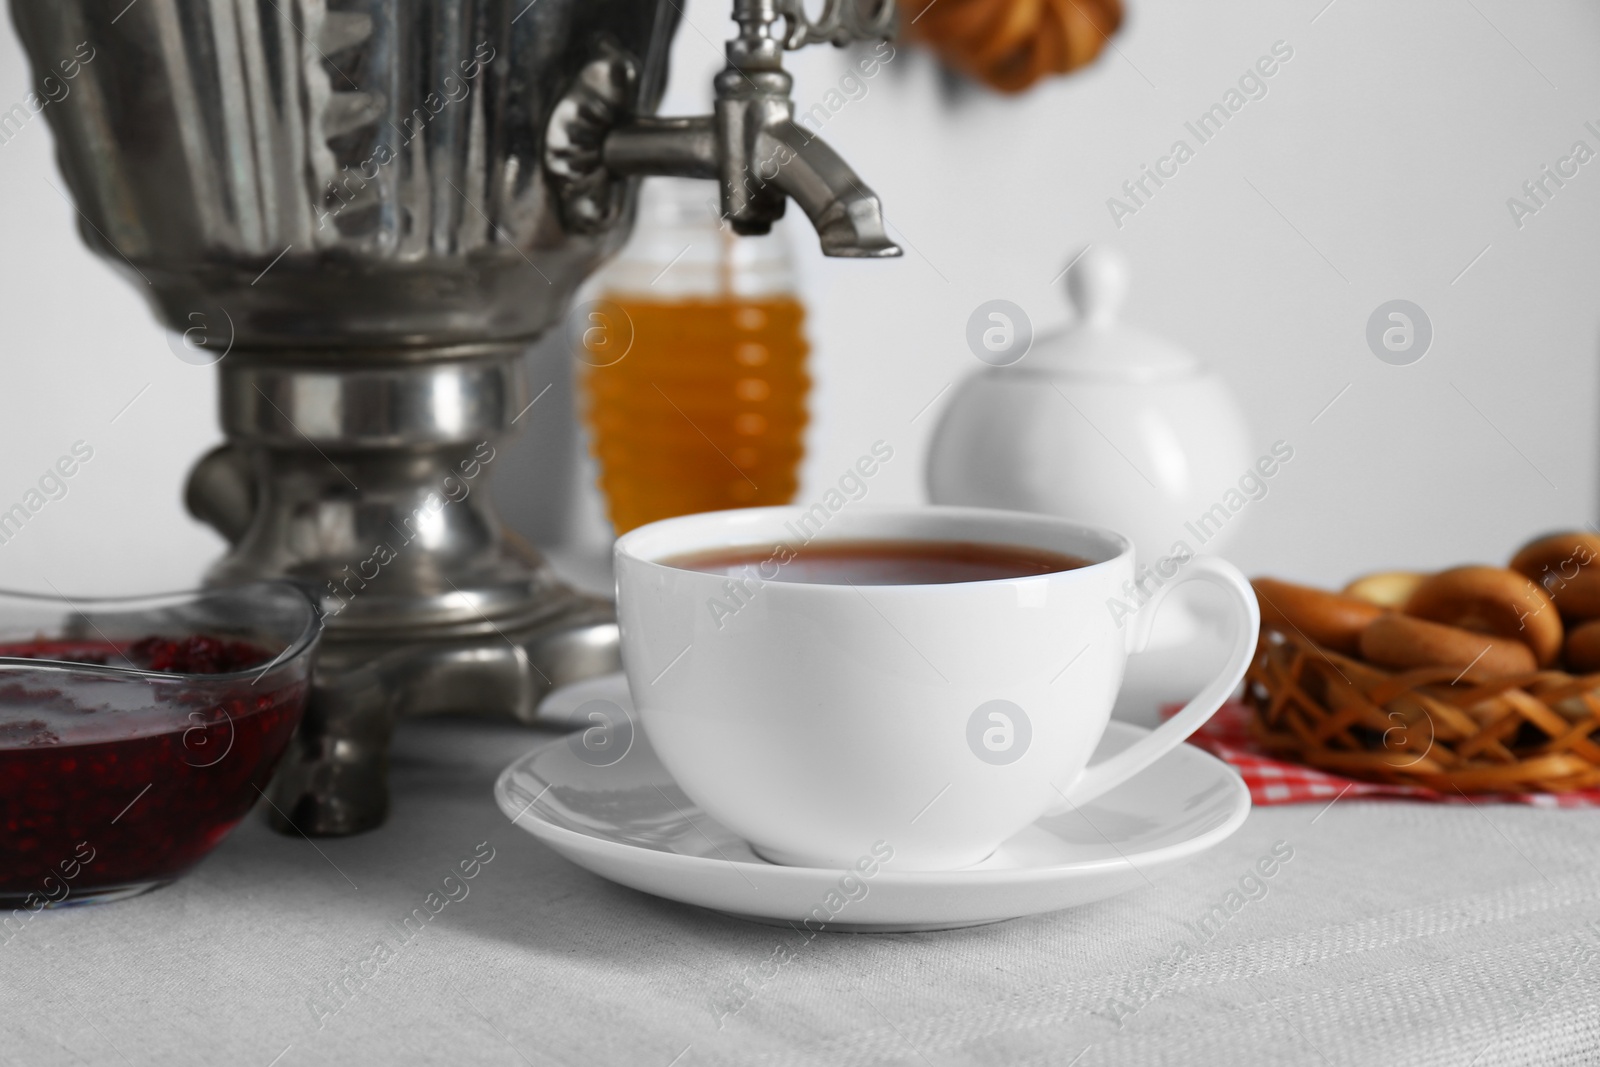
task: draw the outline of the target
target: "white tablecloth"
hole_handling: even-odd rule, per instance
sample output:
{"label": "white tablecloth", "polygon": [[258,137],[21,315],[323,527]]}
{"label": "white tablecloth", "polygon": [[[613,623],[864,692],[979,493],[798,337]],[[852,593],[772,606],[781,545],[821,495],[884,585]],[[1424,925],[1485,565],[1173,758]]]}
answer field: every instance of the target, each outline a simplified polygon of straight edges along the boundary
{"label": "white tablecloth", "polygon": [[[635,1065],[754,1064],[1122,1064],[1493,1065],[1600,1064],[1600,813],[1351,802],[1257,809],[1233,839],[1145,889],[1082,909],[961,931],[893,936],[801,935],[740,922],[614,886],[569,864],[508,823],[491,802],[492,779],[513,756],[550,736],[508,726],[445,720],[403,725],[398,738],[393,815],[377,833],[319,842],[274,834],[255,815],[184,880],[133,901],[43,914],[0,948],[0,1062],[24,1064],[197,1064],[255,1067],[366,1063]],[[1208,939],[1196,929],[1276,842],[1294,856]],[[462,862],[493,850],[469,882],[444,881]],[[738,983],[753,993],[730,1015]],[[763,966],[787,940],[783,966]],[[377,941],[398,948],[375,959]]]}

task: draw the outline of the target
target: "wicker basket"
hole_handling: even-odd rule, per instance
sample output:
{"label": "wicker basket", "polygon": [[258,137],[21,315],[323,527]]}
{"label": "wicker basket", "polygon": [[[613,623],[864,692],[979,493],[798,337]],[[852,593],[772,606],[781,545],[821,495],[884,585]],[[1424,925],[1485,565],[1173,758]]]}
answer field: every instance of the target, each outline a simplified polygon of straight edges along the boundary
{"label": "wicker basket", "polygon": [[1426,668],[1400,672],[1388,671],[1324,648],[1297,634],[1263,626],[1255,660],[1246,675],[1245,699],[1255,710],[1253,729],[1258,742],[1272,754],[1350,777],[1462,793],[1566,792],[1600,786],[1600,684],[1600,675],[1575,676],[1559,671],[1543,671],[1479,683],[1457,682],[1455,668]]}

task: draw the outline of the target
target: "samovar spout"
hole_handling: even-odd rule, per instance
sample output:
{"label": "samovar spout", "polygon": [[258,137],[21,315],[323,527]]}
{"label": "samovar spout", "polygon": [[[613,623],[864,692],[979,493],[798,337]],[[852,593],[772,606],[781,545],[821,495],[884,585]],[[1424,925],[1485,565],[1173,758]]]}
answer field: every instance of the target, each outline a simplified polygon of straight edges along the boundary
{"label": "samovar spout", "polygon": [[837,44],[892,33],[893,3],[864,8],[859,2],[828,2],[817,21],[807,19],[798,0],[736,0],[734,16],[741,33],[726,45],[728,65],[714,80],[715,103],[712,115],[671,118],[636,116],[630,110],[639,74],[634,59],[619,50],[603,46],[552,113],[546,140],[546,168],[556,188],[566,226],[579,232],[597,232],[613,225],[622,203],[621,180],[635,176],[674,176],[717,180],[720,186],[720,211],[737,234],[766,234],[791,198],[804,210],[818,234],[823,252],[830,256],[868,258],[899,256],[902,250],[887,236],[880,202],[849,165],[820,138],[793,120],[792,77],[781,68],[782,51],[826,39]]}

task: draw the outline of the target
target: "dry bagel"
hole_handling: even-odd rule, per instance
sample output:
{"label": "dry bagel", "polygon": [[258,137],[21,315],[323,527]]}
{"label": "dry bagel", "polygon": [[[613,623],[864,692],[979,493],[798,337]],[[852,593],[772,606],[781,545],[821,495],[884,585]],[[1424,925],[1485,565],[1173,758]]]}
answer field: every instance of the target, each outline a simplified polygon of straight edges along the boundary
{"label": "dry bagel", "polygon": [[1600,617],[1600,536],[1587,531],[1573,531],[1539,538],[1520,549],[1511,561],[1511,568],[1536,582],[1552,599],[1563,616],[1570,619],[1588,619]]}
{"label": "dry bagel", "polygon": [[1533,581],[1517,571],[1485,566],[1467,566],[1448,569],[1426,579],[1412,594],[1404,606],[1405,615],[1474,632],[1520,641],[1531,650],[1540,667],[1553,664],[1561,652],[1564,630],[1557,610],[1551,598]]}
{"label": "dry bagel", "polygon": [[1382,608],[1361,599],[1270,578],[1257,578],[1252,583],[1257,595],[1263,621],[1281,628],[1293,628],[1315,643],[1351,655],[1357,654],[1361,631],[1383,612]]}
{"label": "dry bagel", "polygon": [[1387,608],[1399,609],[1427,576],[1416,572],[1395,571],[1369,574],[1350,582],[1343,590],[1344,594]]}
{"label": "dry bagel", "polygon": [[1600,567],[1581,570],[1569,580],[1553,579],[1554,587],[1547,590],[1563,617],[1577,623],[1600,618]]}
{"label": "dry bagel", "polygon": [[1518,640],[1475,632],[1395,612],[1386,612],[1366,627],[1358,637],[1361,656],[1372,663],[1392,668],[1445,667],[1460,669],[1464,679],[1475,681],[1536,671],[1538,665],[1529,646]]}
{"label": "dry bagel", "polygon": [[1569,670],[1583,674],[1600,672],[1600,620],[1595,620],[1581,625],[1570,631],[1567,637],[1565,647],[1565,661]]}
{"label": "dry bagel", "polygon": [[1600,561],[1600,536],[1586,531],[1574,531],[1543,536],[1525,545],[1511,559],[1510,568],[1543,585],[1547,576],[1553,573],[1568,579],[1580,569]]}

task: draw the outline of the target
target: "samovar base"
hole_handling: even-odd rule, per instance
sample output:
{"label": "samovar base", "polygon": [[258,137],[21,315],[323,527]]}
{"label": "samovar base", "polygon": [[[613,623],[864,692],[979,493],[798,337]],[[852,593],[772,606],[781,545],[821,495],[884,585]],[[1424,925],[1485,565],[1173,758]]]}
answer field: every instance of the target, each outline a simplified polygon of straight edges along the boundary
{"label": "samovar base", "polygon": [[620,669],[617,629],[611,602],[566,589],[560,600],[544,602],[518,622],[495,623],[484,632],[454,634],[419,634],[413,639],[389,635],[379,642],[329,629],[321,649],[306,714],[272,784],[270,822],[279,832],[321,836],[344,836],[376,828],[388,813],[389,750],[394,727],[403,717],[438,714],[481,714],[532,723],[540,699],[554,687]]}
{"label": "samovar base", "polygon": [[487,714],[532,723],[539,700],[552,688],[621,667],[612,603],[575,590],[559,579],[538,552],[502,527],[487,485],[499,450],[529,408],[520,342],[385,349],[232,352],[220,365],[222,422],[229,442],[200,461],[191,475],[186,499],[191,512],[224,533],[233,547],[207,574],[214,585],[277,578],[298,582],[319,600],[326,624],[308,708],[273,785],[271,819],[278,829],[322,837],[357,833],[380,825],[388,811],[388,750],[395,723],[405,715]]}

